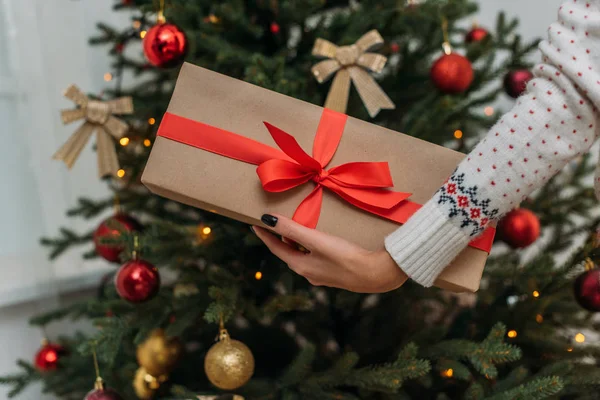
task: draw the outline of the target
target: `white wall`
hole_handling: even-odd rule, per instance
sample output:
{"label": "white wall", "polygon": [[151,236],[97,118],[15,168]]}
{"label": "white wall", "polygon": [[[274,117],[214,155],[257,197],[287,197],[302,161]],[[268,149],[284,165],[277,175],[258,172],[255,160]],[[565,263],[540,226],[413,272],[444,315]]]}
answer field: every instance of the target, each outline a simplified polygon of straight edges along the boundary
{"label": "white wall", "polygon": [[[73,107],[61,94],[70,83],[76,83],[86,92],[99,93],[105,85],[102,75],[109,70],[110,61],[106,56],[106,49],[90,47],[86,40],[96,32],[95,23],[101,20],[121,27],[131,22],[128,13],[112,13],[113,0],[0,0],[0,119],[2,123],[0,130],[0,183],[2,195],[0,199],[0,297],[0,375],[16,371],[14,362],[18,357],[31,360],[39,346],[43,333],[26,325],[30,316],[73,300],[73,294],[64,299],[57,296],[58,288],[96,286],[100,275],[109,267],[103,262],[84,263],[77,251],[70,252],[53,264],[47,260],[47,252],[38,245],[40,235],[55,235],[58,226],[64,225],[80,231],[90,229],[84,221],[65,218],[66,208],[75,204],[77,197],[84,194],[97,198],[106,194],[106,188],[97,178],[95,155],[89,145],[71,172],[66,171],[64,164],[51,160],[52,154],[77,126],[63,126],[59,118],[59,109]],[[48,337],[55,337],[60,332],[71,332],[75,325],[57,325],[48,327]],[[19,399],[28,400],[50,399],[40,395],[39,388],[32,387]],[[7,388],[0,386],[0,399],[7,399]]]}
{"label": "white wall", "polygon": [[[110,69],[105,49],[88,47],[87,38],[95,33],[95,21],[102,21],[121,26],[130,23],[128,13],[113,14],[111,10],[112,0],[0,0],[0,4],[16,5],[22,4],[15,29],[20,38],[20,47],[28,50],[28,62],[20,65],[18,69],[27,71],[26,89],[43,93],[35,97],[36,105],[31,114],[38,122],[36,129],[27,132],[0,130],[0,157],[13,157],[20,167],[11,171],[19,173],[9,179],[0,172],[0,186],[14,190],[12,197],[0,196],[0,219],[12,221],[9,238],[1,236],[8,230],[0,230],[0,245],[8,243],[9,239],[19,237],[21,242],[13,246],[23,248],[38,261],[32,264],[33,270],[20,271],[24,277],[44,276],[51,280],[57,278],[73,278],[72,282],[78,285],[84,282],[77,278],[83,269],[102,267],[82,265],[77,252],[61,259],[59,265],[50,265],[45,259],[45,254],[37,247],[36,238],[39,234],[52,234],[55,226],[63,223],[72,224],[77,222],[65,219],[63,209],[74,203],[81,190],[81,182],[85,182],[85,192],[93,196],[102,194],[103,190],[96,177],[94,154],[89,149],[71,173],[66,173],[62,164],[50,160],[52,153],[72,131],[72,127],[63,127],[58,118],[58,109],[71,106],[61,96],[62,91],[68,84],[77,82],[85,91],[98,92],[105,86],[102,75]],[[53,285],[42,287],[46,283],[37,281],[23,299],[30,298],[32,293],[43,292],[50,298],[34,300],[0,308],[0,343],[2,350],[0,361],[0,375],[14,371],[14,360],[18,358],[32,359],[43,333],[26,325],[29,316],[79,298],[74,295],[59,298]],[[497,12],[503,8],[509,16],[518,16],[521,20],[520,31],[526,40],[545,34],[547,26],[554,20],[560,0],[482,0],[478,23],[493,28]],[[39,140],[41,144],[32,151],[20,150],[14,153],[2,149],[9,138],[16,142],[15,135],[29,135],[30,140]],[[46,400],[51,398],[41,396],[38,388],[31,388],[20,400]],[[72,331],[75,326],[68,324],[50,327],[49,336]],[[18,272],[0,260],[0,272],[3,276],[0,282]],[[38,35],[32,37],[20,34],[35,27],[30,22],[36,22]],[[50,171],[53,178],[51,182],[39,176],[39,170]],[[23,289],[9,294],[15,304],[23,294]],[[0,399],[7,398],[6,389],[0,387]],[[89,284],[97,281],[97,274],[87,277]],[[502,105],[508,107],[511,103],[506,98]],[[19,201],[19,196],[27,198],[29,202]],[[0,59],[4,53],[0,42]],[[23,26],[17,22],[31,21]],[[0,15],[0,24],[6,15]],[[48,187],[40,193],[40,187]],[[3,292],[0,284],[0,300]],[[25,179],[14,180],[22,175]]]}

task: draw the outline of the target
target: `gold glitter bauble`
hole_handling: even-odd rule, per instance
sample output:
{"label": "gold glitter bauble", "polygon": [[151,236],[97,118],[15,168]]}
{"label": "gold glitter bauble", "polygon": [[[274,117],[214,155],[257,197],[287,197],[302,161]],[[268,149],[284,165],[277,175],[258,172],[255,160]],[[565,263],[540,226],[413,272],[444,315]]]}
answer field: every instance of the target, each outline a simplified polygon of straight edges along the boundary
{"label": "gold glitter bauble", "polygon": [[137,351],[137,358],[139,365],[145,369],[147,373],[153,376],[159,376],[170,373],[179,359],[182,351],[182,347],[179,341],[175,338],[167,338],[162,329],[155,329],[143,343],[138,346]]}
{"label": "gold glitter bauble", "polygon": [[205,359],[204,368],[207,376],[211,383],[217,387],[224,390],[232,390],[240,387],[247,383],[252,376],[254,371],[254,358],[251,351],[244,343],[230,338],[228,333],[225,329],[221,329],[219,341],[210,348]]}
{"label": "gold glitter bauble", "polygon": [[141,400],[149,400],[153,398],[161,383],[165,382],[167,380],[167,376],[163,375],[156,377],[150,374],[141,366],[136,372],[133,382],[133,386],[137,397]]}

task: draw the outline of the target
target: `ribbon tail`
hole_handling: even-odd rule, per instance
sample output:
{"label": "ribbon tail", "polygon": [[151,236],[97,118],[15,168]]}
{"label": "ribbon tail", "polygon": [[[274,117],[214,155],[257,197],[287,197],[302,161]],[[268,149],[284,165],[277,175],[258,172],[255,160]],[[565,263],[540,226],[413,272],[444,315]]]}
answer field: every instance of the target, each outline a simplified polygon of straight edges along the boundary
{"label": "ribbon tail", "polygon": [[493,243],[496,231],[496,229],[492,227],[489,227],[482,232],[478,237],[470,242],[468,246],[484,251],[489,254],[491,250]]}
{"label": "ribbon tail", "polygon": [[309,228],[314,229],[316,228],[320,215],[323,195],[323,188],[321,185],[317,185],[313,191],[300,203],[293,216],[293,220]]}
{"label": "ribbon tail", "polygon": [[355,67],[351,67],[349,73],[360,96],[372,119],[378,114],[381,109],[394,109],[395,105],[392,101],[382,89],[371,75],[361,68]]}
{"label": "ribbon tail", "polygon": [[336,111],[346,114],[351,80],[348,68],[343,68],[335,76],[331,85],[324,107]]}
{"label": "ribbon tail", "polygon": [[59,149],[53,156],[53,159],[61,160],[66,164],[69,169],[71,169],[94,130],[94,125],[86,122],[72,134],[66,142]]}
{"label": "ribbon tail", "polygon": [[63,123],[65,125],[73,122],[79,120],[84,119],[86,114],[86,110],[82,108],[78,108],[76,109],[66,110],[62,110],[61,113],[61,119]]}
{"label": "ribbon tail", "polygon": [[127,132],[129,128],[127,124],[123,121],[113,116],[110,116],[104,125],[104,129],[116,139],[119,139],[124,136]]}
{"label": "ribbon tail", "polygon": [[98,172],[100,178],[109,175],[116,175],[119,168],[119,164],[114,141],[108,133],[102,128],[97,129],[97,144]]}

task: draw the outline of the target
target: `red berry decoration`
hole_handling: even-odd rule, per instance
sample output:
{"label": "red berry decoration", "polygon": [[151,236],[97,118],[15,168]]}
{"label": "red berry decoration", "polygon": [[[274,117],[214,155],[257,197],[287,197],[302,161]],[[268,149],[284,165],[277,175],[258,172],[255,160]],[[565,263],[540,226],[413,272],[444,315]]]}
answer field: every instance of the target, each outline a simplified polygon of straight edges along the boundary
{"label": "red berry decoration", "polygon": [[498,230],[499,238],[505,242],[510,246],[514,248],[524,248],[530,245],[536,241],[540,234],[540,223],[538,218],[534,213],[527,209],[519,208],[508,213],[500,222],[498,226]]}
{"label": "red berry decoration", "polygon": [[527,84],[534,76],[529,70],[525,69],[510,71],[505,77],[504,82],[504,86],[506,93],[510,96],[514,98],[518,98],[526,89]]}
{"label": "red berry decoration", "polygon": [[140,303],[149,300],[157,294],[160,286],[160,276],[155,266],[143,260],[134,259],[124,264],[117,273],[115,279],[115,284],[117,292],[121,298],[133,303]]}
{"label": "red berry decoration", "polygon": [[153,65],[157,67],[166,68],[178,65],[184,57],[186,53],[188,45],[187,39],[183,31],[179,29],[176,25],[169,23],[159,23],[148,30],[143,40],[143,47],[144,53],[148,61]]}
{"label": "red berry decoration", "polygon": [[38,370],[45,372],[55,370],[58,368],[58,364],[61,357],[67,354],[65,348],[57,344],[45,342],[42,347],[37,353],[35,357],[35,365]]}
{"label": "red berry decoration", "polygon": [[110,388],[103,389],[97,389],[93,390],[87,394],[84,400],[123,400],[123,397],[119,395],[116,391]]}
{"label": "red berry decoration", "polygon": [[574,294],[576,299],[580,306],[589,311],[594,312],[600,312],[600,270],[596,268],[585,272],[576,279],[574,285]]}
{"label": "red berry decoration", "polygon": [[451,94],[464,92],[469,88],[474,78],[474,73],[471,62],[464,56],[452,53],[446,54],[439,58],[433,65],[430,72],[431,79],[435,86],[442,92]]}
{"label": "red berry decoration", "polygon": [[471,43],[480,42],[484,40],[484,39],[488,37],[489,33],[486,29],[479,27],[473,27],[473,29],[467,33],[467,34],[465,38],[465,42],[470,44]]}
{"label": "red berry decoration", "polygon": [[395,54],[396,53],[398,53],[400,49],[400,45],[398,43],[394,42],[395,43],[391,43],[390,47],[390,51]]}
{"label": "red berry decoration", "polygon": [[125,214],[120,213],[107,219],[100,224],[94,232],[93,237],[96,253],[108,261],[113,262],[117,262],[120,260],[120,256],[124,249],[123,245],[106,244],[102,243],[102,239],[109,239],[113,240],[118,239],[123,232],[133,232],[142,230],[142,225],[134,218]]}
{"label": "red berry decoration", "polygon": [[280,31],[280,26],[276,22],[272,22],[270,25],[270,29],[271,33],[275,34],[275,35],[279,33]]}

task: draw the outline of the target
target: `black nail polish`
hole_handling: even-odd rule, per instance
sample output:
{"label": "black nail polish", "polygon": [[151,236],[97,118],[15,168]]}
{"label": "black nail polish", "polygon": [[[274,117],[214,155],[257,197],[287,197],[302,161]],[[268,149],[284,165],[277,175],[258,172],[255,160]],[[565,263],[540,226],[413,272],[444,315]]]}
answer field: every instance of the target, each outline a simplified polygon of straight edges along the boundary
{"label": "black nail polish", "polygon": [[263,216],[262,214],[261,220],[264,224],[271,227],[275,227],[278,221],[278,218],[274,216],[268,214],[264,214]]}

